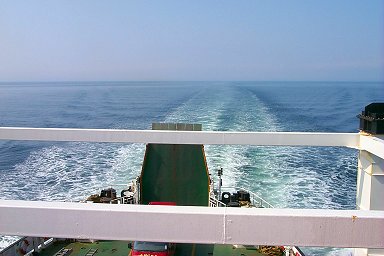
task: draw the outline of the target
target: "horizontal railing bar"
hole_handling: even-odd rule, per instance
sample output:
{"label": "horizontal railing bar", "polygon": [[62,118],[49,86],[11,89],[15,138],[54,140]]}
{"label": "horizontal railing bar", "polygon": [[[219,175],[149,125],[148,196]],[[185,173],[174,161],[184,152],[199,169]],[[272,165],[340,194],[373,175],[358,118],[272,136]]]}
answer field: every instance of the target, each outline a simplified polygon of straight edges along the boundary
{"label": "horizontal railing bar", "polygon": [[24,140],[47,141],[71,141],[94,142],[140,143],[179,144],[216,144],[239,145],[279,146],[343,146],[347,147],[358,148],[359,144],[359,134],[355,133],[323,133],[301,132],[233,132],[211,131],[175,131],[153,130],[125,130],[103,129],[80,129],[58,128],[31,128],[9,127],[0,127],[0,140]]}
{"label": "horizontal railing bar", "polygon": [[237,208],[225,207],[213,208],[209,207],[126,205],[48,202],[0,200],[0,234],[9,235],[85,239],[165,241],[180,243],[241,244],[258,245],[287,245],[333,247],[349,247],[384,248],[384,211],[338,210]]}

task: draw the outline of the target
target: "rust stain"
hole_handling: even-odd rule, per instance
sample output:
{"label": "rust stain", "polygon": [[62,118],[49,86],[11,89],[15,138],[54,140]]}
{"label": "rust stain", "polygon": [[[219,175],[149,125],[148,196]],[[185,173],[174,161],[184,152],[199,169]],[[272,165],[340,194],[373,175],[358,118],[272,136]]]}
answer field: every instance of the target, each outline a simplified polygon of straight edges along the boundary
{"label": "rust stain", "polygon": [[355,222],[358,217],[354,215],[352,217],[352,221]]}

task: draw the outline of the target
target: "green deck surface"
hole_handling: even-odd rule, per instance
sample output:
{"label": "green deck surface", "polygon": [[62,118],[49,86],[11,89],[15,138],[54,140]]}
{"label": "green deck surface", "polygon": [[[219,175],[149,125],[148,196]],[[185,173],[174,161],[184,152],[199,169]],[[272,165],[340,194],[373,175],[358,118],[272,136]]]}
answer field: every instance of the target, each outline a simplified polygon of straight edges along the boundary
{"label": "green deck surface", "polygon": [[[265,254],[261,254],[256,248],[252,247],[245,247],[241,246],[238,248],[236,248],[232,245],[215,245],[213,253],[214,256],[221,256],[219,255],[228,256],[260,256]],[[195,254],[198,255],[200,254]]]}
{"label": "green deck surface", "polygon": [[204,152],[202,145],[176,145],[154,144],[148,144],[146,148],[146,152],[141,175],[141,203],[144,204],[155,201],[174,202],[178,205],[201,206],[208,206],[209,198],[209,180]]}
{"label": "green deck surface", "polygon": [[72,252],[67,255],[76,256],[85,256],[90,249],[97,249],[97,252],[93,255],[102,256],[112,255],[117,256],[127,256],[131,250],[128,247],[128,242],[124,241],[99,241],[91,243],[89,242],[73,242],[69,241],[57,241],[48,247],[42,250],[39,254],[41,256],[50,256],[54,255],[58,252],[63,248],[72,249]]}
{"label": "green deck surface", "polygon": [[[169,202],[174,202],[178,205],[201,206],[208,206],[209,200],[209,178],[205,159],[204,150],[202,145],[171,145],[149,144],[146,149],[146,153],[141,176],[141,203],[145,204],[156,201]],[[213,255],[207,252],[212,252],[211,246],[203,245],[184,244],[177,247],[175,255]]]}
{"label": "green deck surface", "polygon": [[[72,249],[72,252],[67,255],[76,256],[85,256],[90,249],[98,249],[94,256],[105,256],[109,255],[120,256],[128,256],[130,251],[128,248],[128,242],[124,241],[98,241],[93,243],[83,242],[73,242],[69,241],[57,241],[39,253],[40,256],[53,256],[63,248]],[[182,244],[177,244],[176,247],[175,256],[259,256],[263,255],[254,248],[244,247],[236,248],[231,245],[204,245]]]}
{"label": "green deck surface", "polygon": [[[142,204],[146,204],[157,201],[166,202],[174,202],[178,205],[197,206],[208,206],[209,202],[209,178],[203,145],[155,144],[147,144],[141,175],[141,186],[140,195]],[[176,249],[176,255],[213,255],[207,253],[213,251],[213,246],[190,244],[179,244]],[[169,124],[154,124],[152,129],[161,130],[201,130],[201,125]]]}

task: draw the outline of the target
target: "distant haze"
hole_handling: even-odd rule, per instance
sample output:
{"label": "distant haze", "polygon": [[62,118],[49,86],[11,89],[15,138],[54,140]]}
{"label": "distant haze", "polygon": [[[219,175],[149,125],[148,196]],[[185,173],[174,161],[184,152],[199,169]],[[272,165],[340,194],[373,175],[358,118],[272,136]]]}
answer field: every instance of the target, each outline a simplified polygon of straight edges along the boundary
{"label": "distant haze", "polygon": [[0,81],[13,81],[150,80],[271,80],[384,81],[384,0],[362,1],[358,0],[288,1],[253,0],[235,1],[170,1],[164,0],[132,1],[35,1],[1,0],[0,5]]}

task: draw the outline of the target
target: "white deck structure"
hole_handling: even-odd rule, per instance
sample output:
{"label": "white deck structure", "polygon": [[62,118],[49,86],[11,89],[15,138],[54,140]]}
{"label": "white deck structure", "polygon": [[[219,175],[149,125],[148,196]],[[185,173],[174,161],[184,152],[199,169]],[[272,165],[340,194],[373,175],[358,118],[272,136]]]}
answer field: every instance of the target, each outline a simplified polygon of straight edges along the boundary
{"label": "white deck structure", "polygon": [[0,140],[70,141],[138,143],[247,145],[270,146],[339,146],[359,149],[359,156],[357,190],[357,211],[293,209],[243,209],[196,207],[180,207],[172,208],[161,206],[85,204],[0,200],[0,234],[13,235],[99,239],[169,241],[188,243],[255,244],[367,248],[371,249],[357,249],[355,255],[384,255],[384,137],[353,133],[298,133],[276,132],[220,132],[117,130],[33,128],[0,128]]}

